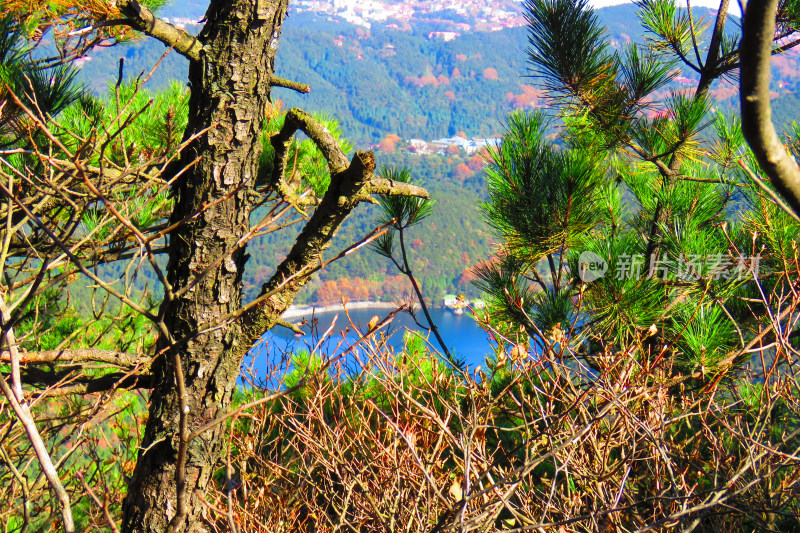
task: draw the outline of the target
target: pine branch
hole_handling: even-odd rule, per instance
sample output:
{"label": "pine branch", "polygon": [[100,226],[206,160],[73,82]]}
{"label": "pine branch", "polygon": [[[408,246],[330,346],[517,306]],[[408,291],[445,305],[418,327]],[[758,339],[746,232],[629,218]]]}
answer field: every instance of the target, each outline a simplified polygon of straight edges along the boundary
{"label": "pine branch", "polygon": [[272,75],[270,79],[270,85],[276,87],[280,87],[289,89],[294,90],[301,93],[309,93],[311,89],[310,85],[285,79],[275,75]]}

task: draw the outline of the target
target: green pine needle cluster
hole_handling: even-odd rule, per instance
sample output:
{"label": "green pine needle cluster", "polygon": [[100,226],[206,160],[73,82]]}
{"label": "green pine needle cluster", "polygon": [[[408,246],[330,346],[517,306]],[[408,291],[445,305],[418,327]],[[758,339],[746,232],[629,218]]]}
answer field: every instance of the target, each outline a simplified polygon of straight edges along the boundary
{"label": "green pine needle cluster", "polygon": [[[770,320],[766,307],[790,290],[800,226],[761,191],[745,169],[758,168],[744,142],[738,120],[715,114],[707,87],[725,75],[738,37],[731,30],[708,40],[707,24],[669,0],[647,0],[640,3],[640,16],[649,40],[613,51],[597,18],[584,0],[529,0],[526,5],[530,29],[529,59],[533,75],[541,78],[559,115],[559,140],[545,136],[546,119],[541,113],[512,113],[501,145],[493,153],[486,175],[489,199],[482,211],[501,242],[495,258],[476,269],[476,285],[488,294],[489,316],[498,332],[522,332],[542,357],[558,347],[594,367],[597,354],[630,350],[642,360],[663,363],[670,372],[710,379],[747,363],[746,345]],[[696,90],[668,94],[665,89],[680,67],[694,67],[701,77]],[[789,149],[797,151],[799,127],[786,138]]]}

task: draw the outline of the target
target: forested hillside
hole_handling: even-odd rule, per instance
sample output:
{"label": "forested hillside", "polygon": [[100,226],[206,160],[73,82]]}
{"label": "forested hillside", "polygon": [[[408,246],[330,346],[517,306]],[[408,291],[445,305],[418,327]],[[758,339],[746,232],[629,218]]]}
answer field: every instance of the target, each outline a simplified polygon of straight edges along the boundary
{"label": "forested hillside", "polygon": [[[310,84],[313,89],[306,96],[283,90],[275,94],[290,106],[329,113],[340,121],[349,137],[359,146],[375,143],[389,133],[426,139],[450,136],[462,130],[469,136],[488,136],[500,132],[504,118],[513,108],[542,104],[540,92],[534,89],[533,80],[525,77],[523,54],[526,38],[524,28],[513,28],[499,32],[466,34],[453,41],[429,40],[427,36],[434,26],[423,24],[410,32],[378,27],[368,30],[343,23],[311,22],[311,15],[302,14],[296,17],[290,16],[282,37],[283,45],[277,59],[277,71],[284,77]],[[158,43],[146,41],[137,46],[99,51],[83,66],[82,77],[94,92],[101,92],[116,79],[119,56],[125,56],[125,73],[129,79],[156,63],[165,49]],[[148,83],[154,89],[165,86],[169,81],[185,77],[186,61],[174,53],[166,58]]]}
{"label": "forested hillside", "polygon": [[[332,22],[308,13],[290,14],[282,36],[282,45],[277,58],[277,70],[283,77],[311,84],[311,93],[303,95],[283,90],[275,93],[289,105],[328,113],[337,118],[357,147],[365,147],[392,133],[405,138],[432,139],[451,136],[460,131],[471,137],[502,133],[505,116],[514,109],[531,109],[545,105],[538,81],[527,74],[524,51],[528,45],[525,28],[509,28],[502,31],[466,33],[448,42],[429,35],[442,29],[441,21],[417,21],[400,29],[386,27],[391,21],[367,29],[342,22]],[[144,41],[135,45],[96,51],[83,67],[82,77],[93,91],[101,92],[116,79],[119,56],[125,56],[127,77],[134,77],[153,66],[164,51],[162,44]],[[634,5],[620,5],[597,10],[601,21],[607,27],[611,45],[616,47],[628,42],[643,42],[647,37],[637,22]],[[792,103],[800,62],[798,52],[790,50],[776,59],[774,73],[775,97],[785,97]],[[165,86],[172,79],[185,79],[186,61],[173,52],[166,58],[148,83],[154,89]],[[722,111],[734,110],[737,90],[732,80],[721,80],[710,92]],[[693,71],[682,73],[668,90],[689,89],[697,76]],[[696,22],[700,27],[711,11],[698,7],[694,10]],[[188,6],[184,12],[173,6],[165,9],[168,16],[196,14]],[[791,118],[785,106],[777,106],[781,125]]]}
{"label": "forested hillside", "polygon": [[[482,181],[478,172],[463,181],[450,177],[449,169],[459,159],[443,156],[429,156],[425,165],[418,166],[415,175],[424,178],[426,186],[437,203],[432,216],[426,222],[408,230],[410,238],[410,261],[414,272],[421,282],[427,297],[437,302],[445,293],[458,291],[477,296],[478,290],[470,284],[470,268],[491,254],[490,235],[478,207],[482,200]],[[405,277],[399,275],[389,261],[366,248],[362,249],[328,266],[320,272],[319,278],[311,282],[301,295],[303,301],[313,300],[322,303],[337,303],[343,295],[351,299],[394,299],[412,290]],[[282,232],[263,237],[253,242],[248,248],[251,257],[247,268],[256,275],[244,281],[248,296],[256,296],[265,278],[274,266],[288,251],[295,237]],[[363,237],[377,224],[378,210],[373,206],[365,207],[356,212],[335,238],[331,256]],[[399,166],[411,166],[417,156],[399,152],[394,154],[379,154],[378,162]]]}
{"label": "forested hillside", "polygon": [[[443,28],[442,21],[419,21],[401,30],[374,23],[371,30],[302,13],[289,15],[277,60],[277,72],[284,77],[312,85],[309,95],[276,89],[274,98],[284,99],[286,108],[297,106],[310,111],[326,113],[340,122],[344,133],[357,148],[376,148],[378,165],[408,166],[416,178],[424,180],[438,203],[430,224],[415,227],[412,264],[429,298],[436,300],[447,292],[474,292],[467,270],[492,253],[488,230],[477,207],[485,197],[481,171],[481,157],[450,147],[445,154],[420,156],[410,153],[402,142],[411,138],[429,140],[462,134],[468,137],[487,137],[503,133],[506,116],[515,109],[529,110],[546,106],[538,81],[528,75],[524,52],[528,45],[526,28],[509,28],[502,31],[466,33],[448,42],[428,36]],[[351,298],[394,298],[408,289],[405,279],[397,276],[384,259],[364,248],[327,267],[301,294],[298,301],[331,301],[344,295]],[[119,57],[125,57],[125,75],[129,80],[152,68],[164,52],[163,44],[148,40],[124,47],[97,50],[82,66],[81,77],[94,92],[101,93],[117,80]],[[251,257],[245,284],[250,297],[255,295],[264,278],[293,242],[294,236],[282,232],[279,237],[264,236],[249,246]],[[798,63],[798,54],[791,50],[775,60],[776,118],[781,126],[795,118]],[[598,10],[602,23],[607,26],[612,47],[646,40],[631,4]],[[147,84],[154,91],[186,76],[186,61],[176,53],[168,54]],[[364,209],[357,212],[340,233],[333,250],[340,250],[374,228],[374,210]],[[733,112],[738,92],[732,80],[721,80],[710,90],[718,111]],[[659,97],[667,98],[670,91],[688,89],[695,83],[693,72],[684,72]],[[197,17],[189,4],[164,8],[167,16]],[[701,8],[695,10],[698,24],[709,11]],[[656,104],[651,113],[661,112]]]}
{"label": "forested hillside", "polygon": [[[516,531],[799,532],[800,520],[800,125],[781,137],[771,123],[796,118],[800,40],[800,0],[749,2],[740,27],[720,0],[718,12],[686,11],[678,0],[645,0],[595,13],[587,0],[260,0],[0,0],[0,443],[0,533],[112,531],[118,533],[261,531],[498,533]],[[338,309],[291,309],[297,303],[335,304],[344,300],[384,300]]]}

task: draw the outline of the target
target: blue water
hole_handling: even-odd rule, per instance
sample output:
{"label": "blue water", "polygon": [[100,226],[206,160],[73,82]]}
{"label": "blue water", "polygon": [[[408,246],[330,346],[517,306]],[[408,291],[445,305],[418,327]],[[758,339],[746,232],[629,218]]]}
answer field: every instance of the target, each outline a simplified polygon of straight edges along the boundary
{"label": "blue water", "polygon": [[[315,347],[318,354],[330,357],[346,351],[359,337],[350,326],[351,319],[361,332],[367,332],[369,320],[377,315],[381,320],[390,313],[391,309],[359,309],[349,311],[349,317],[342,311],[320,313],[290,319],[295,324],[306,318],[309,323],[300,328],[307,333],[299,338],[289,330],[278,326],[263,335],[261,340],[251,351],[244,364],[253,368],[257,374],[263,375],[294,351],[302,349],[312,351]],[[492,346],[486,332],[478,326],[470,314],[457,315],[447,309],[432,309],[431,314],[445,343],[456,358],[464,360],[471,368],[485,364],[486,356],[492,352]],[[403,335],[409,330],[422,332],[427,338],[431,349],[441,352],[434,336],[416,325],[407,313],[397,313],[389,325],[379,330],[388,337],[388,345],[398,351],[403,345]],[[317,346],[324,334],[334,322],[335,317],[336,321],[331,334]],[[417,316],[421,323],[425,323],[424,315],[420,312]]]}

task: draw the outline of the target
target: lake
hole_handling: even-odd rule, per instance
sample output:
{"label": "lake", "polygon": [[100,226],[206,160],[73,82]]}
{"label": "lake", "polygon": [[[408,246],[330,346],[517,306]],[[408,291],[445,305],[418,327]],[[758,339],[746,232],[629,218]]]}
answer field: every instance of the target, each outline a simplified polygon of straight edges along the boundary
{"label": "lake", "polygon": [[[246,366],[252,364],[254,369],[261,375],[268,373],[268,368],[276,364],[286,355],[300,349],[311,350],[317,343],[322,335],[337,318],[332,334],[318,347],[318,352],[329,356],[341,353],[357,340],[358,336],[351,331],[346,331],[350,325],[346,314],[342,311],[331,311],[313,314],[316,321],[312,331],[311,323],[312,314],[290,318],[291,322],[298,323],[304,318],[310,322],[302,327],[306,334],[302,336],[297,336],[287,329],[279,326],[264,334],[261,341],[252,349],[245,361]],[[439,330],[441,336],[455,357],[464,359],[471,368],[485,364],[486,355],[492,352],[492,346],[485,331],[479,327],[469,313],[458,315],[447,309],[430,309],[431,315]],[[396,314],[389,325],[381,329],[389,338],[389,344],[398,351],[403,345],[403,335],[407,330],[427,332],[416,325],[411,317],[406,313],[401,312]],[[367,331],[369,321],[376,315],[382,320],[392,309],[374,308],[349,310],[350,318],[362,332]],[[430,334],[428,339],[438,353],[439,348],[434,336]],[[426,322],[421,310],[418,314],[419,322]]]}

